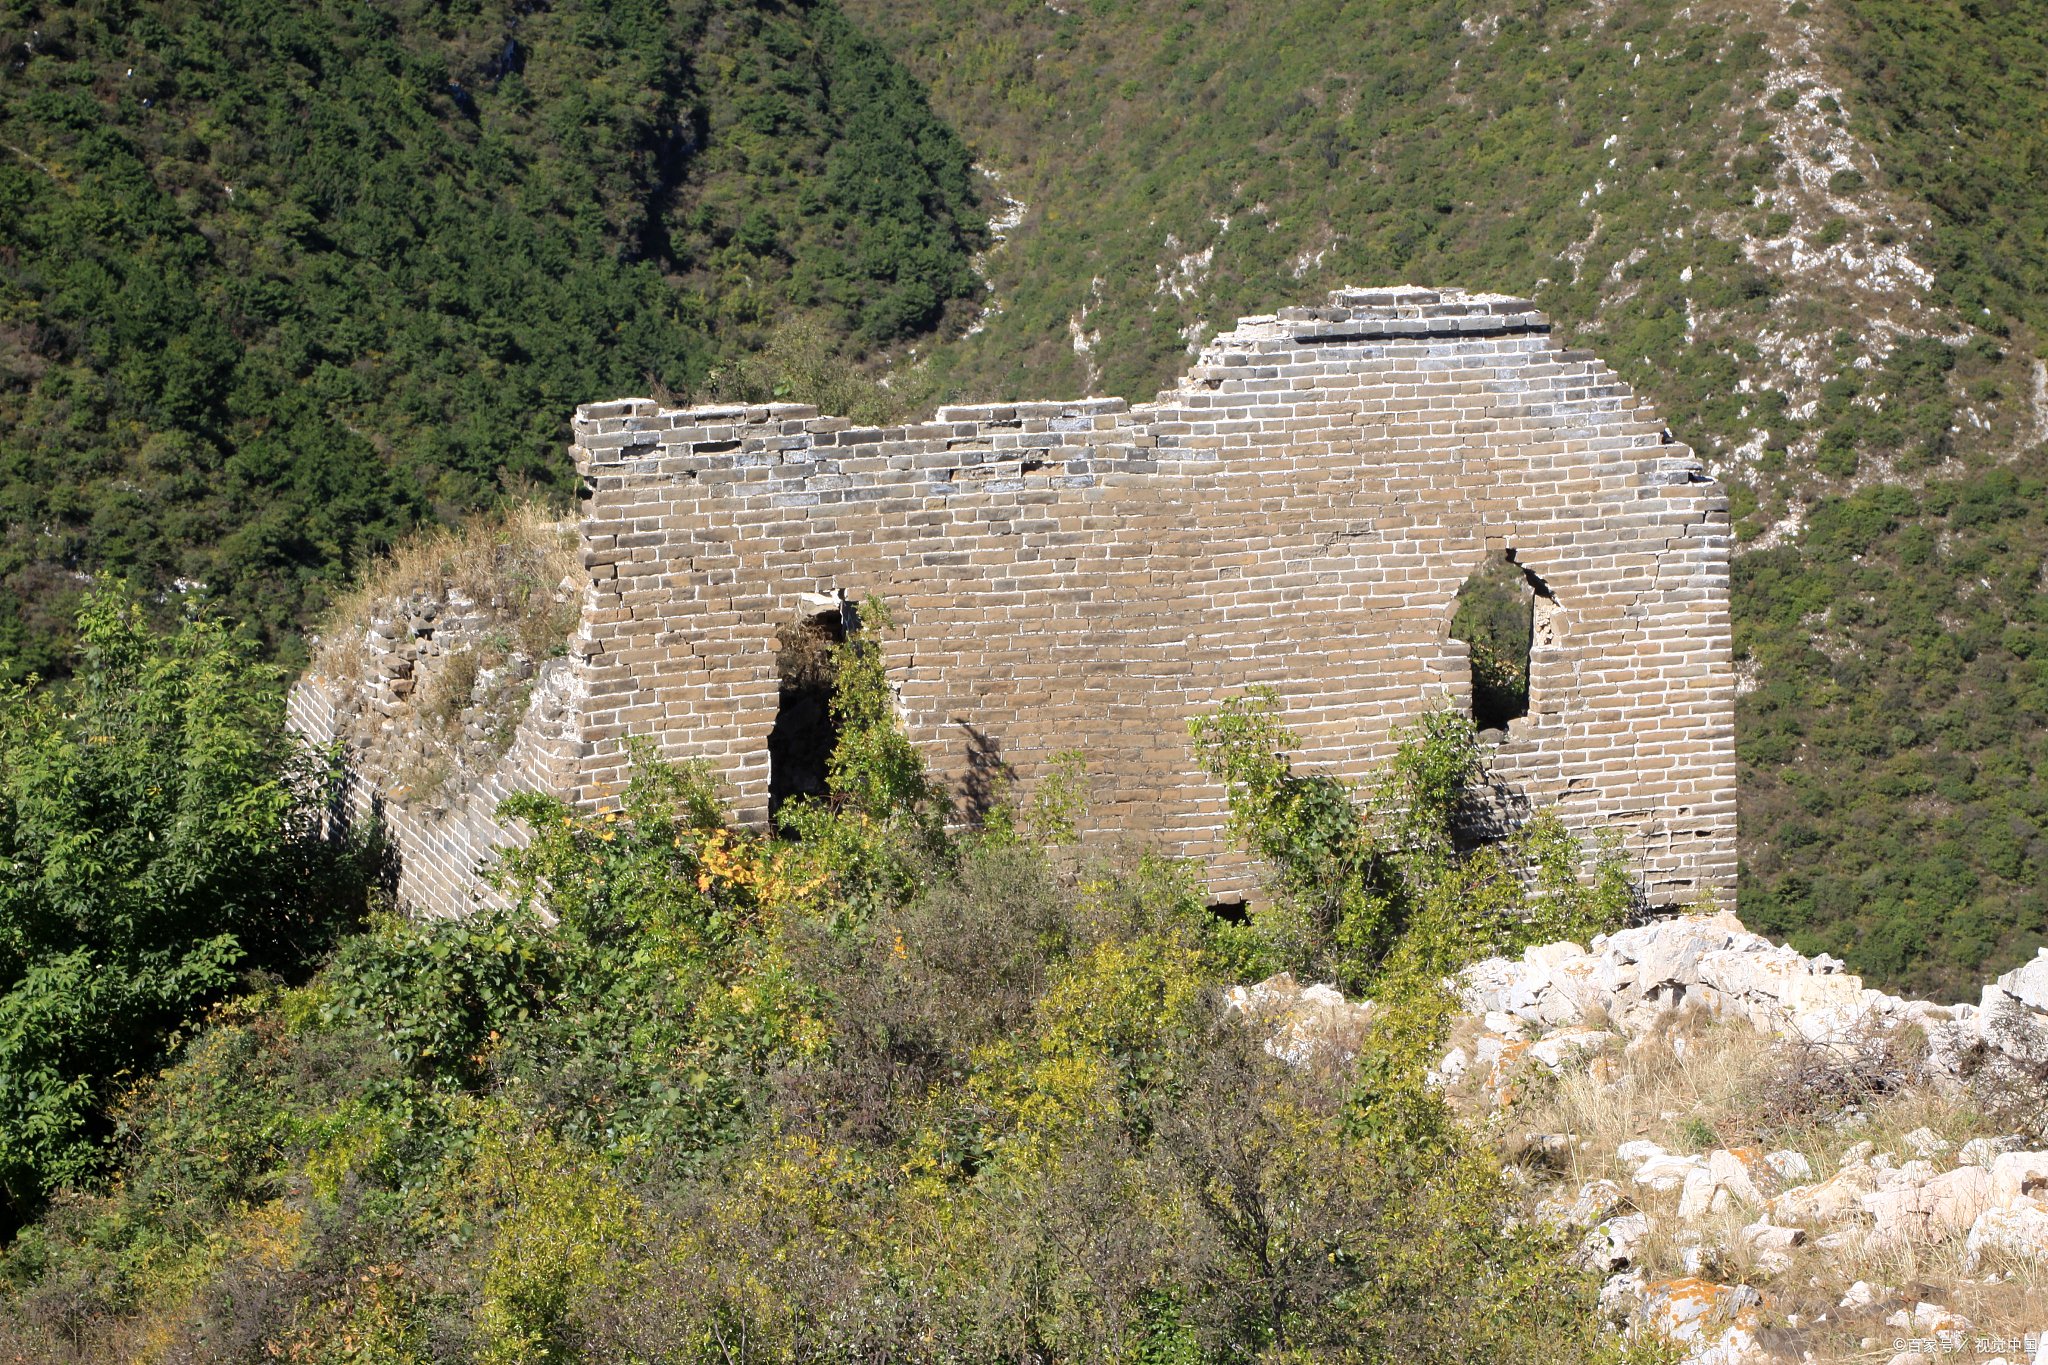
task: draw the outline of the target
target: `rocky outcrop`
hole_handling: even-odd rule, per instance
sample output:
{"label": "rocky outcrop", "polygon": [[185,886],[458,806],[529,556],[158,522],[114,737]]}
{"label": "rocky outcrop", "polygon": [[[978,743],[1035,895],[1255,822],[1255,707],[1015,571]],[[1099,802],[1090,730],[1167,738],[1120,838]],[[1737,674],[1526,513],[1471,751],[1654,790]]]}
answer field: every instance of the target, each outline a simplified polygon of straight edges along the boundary
{"label": "rocky outcrop", "polygon": [[1507,1014],[1527,1025],[1546,1026],[1580,1021],[1595,1009],[1627,1033],[1643,1033],[1666,1011],[1690,1003],[1719,1015],[1734,1014],[1767,1027],[1787,1025],[1824,1032],[1872,1008],[1894,1008],[1902,1003],[1866,990],[1835,958],[1810,959],[1746,930],[1731,913],[1664,920],[1594,939],[1590,950],[1569,941],[1529,948],[1520,960],[1490,958],[1467,969],[1458,982],[1461,1000],[1473,1015]]}
{"label": "rocky outcrop", "polygon": [[1356,1057],[1371,1018],[1370,1002],[1349,1002],[1332,985],[1301,986],[1290,973],[1282,973],[1255,985],[1233,987],[1226,996],[1225,1015],[1240,1015],[1249,1020],[1266,1035],[1265,1049],[1271,1054],[1294,1065],[1319,1069],[1343,1065]]}
{"label": "rocky outcrop", "polygon": [[[2015,1039],[1999,1022],[2015,1009],[2048,1020],[2048,951],[1984,987],[1980,1003],[1947,1005],[1903,999],[1866,987],[1840,960],[1824,954],[1811,958],[1747,930],[1731,912],[1674,918],[1594,938],[1589,949],[1568,941],[1532,947],[1518,960],[1494,957],[1468,967],[1454,983],[1464,1007],[1495,1036],[1527,1043],[1531,1032],[1546,1037],[1592,1021],[1632,1038],[1649,1032],[1673,1010],[1698,1009],[1718,1019],[1743,1019],[1760,1030],[1819,1043],[1837,1042],[1870,1030],[1915,1025],[1927,1032],[1936,1068],[1958,1071],[1964,1057],[1980,1047],[2010,1049]],[[1464,1069],[1457,1058],[1447,1057],[1439,1073],[1448,1075]]]}
{"label": "rocky outcrop", "polygon": [[[1684,1365],[1758,1365],[1800,1357],[1762,1325],[1763,1286],[1788,1273],[1804,1280],[1799,1255],[1911,1255],[1959,1244],[1964,1274],[2015,1260],[2048,1262],[2048,1154],[2015,1137],[1976,1137],[1957,1145],[1925,1125],[1891,1140],[1896,1152],[1856,1141],[1824,1172],[1799,1151],[1726,1148],[1682,1153],[1642,1139],[1622,1142],[1614,1152],[1613,1176],[1561,1187],[1535,1203],[1529,1218],[1565,1237],[1571,1267],[1605,1275],[1599,1310],[1617,1329],[1656,1336],[1683,1348]],[[1607,1087],[1628,1084],[1625,1067],[1642,1048],[1667,1046],[1684,1057],[1702,1023],[1742,1024],[1826,1056],[1866,1056],[1897,1029],[1916,1028],[1928,1042],[1912,1080],[1954,1090],[2002,1056],[2036,1062],[2048,1024],[2048,951],[1984,987],[1979,1002],[1949,1005],[1907,1000],[1868,988],[1836,958],[1806,956],[1753,933],[1726,912],[1664,920],[1592,939],[1532,946],[1518,959],[1487,958],[1448,982],[1469,1018],[1430,1076],[1494,1116],[1516,1101],[1530,1077],[1580,1070]],[[1269,1051],[1299,1065],[1348,1060],[1373,1016],[1370,1002],[1347,1002],[1331,986],[1302,986],[1285,976],[1231,992],[1231,1008],[1266,1022]],[[1876,1334],[1864,1341],[1957,1339],[1972,1326],[1960,1313],[1860,1282],[1831,1314]],[[1569,1135],[1529,1135],[1547,1156],[1606,1162]],[[1678,1278],[1659,1277],[1647,1248],[1661,1240],[1666,1265]]]}

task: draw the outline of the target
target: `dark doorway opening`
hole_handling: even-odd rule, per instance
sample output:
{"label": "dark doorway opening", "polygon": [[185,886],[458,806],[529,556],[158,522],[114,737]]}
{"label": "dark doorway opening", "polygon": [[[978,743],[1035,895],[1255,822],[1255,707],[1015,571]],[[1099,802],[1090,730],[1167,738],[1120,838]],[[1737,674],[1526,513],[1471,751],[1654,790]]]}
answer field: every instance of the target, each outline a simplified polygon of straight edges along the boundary
{"label": "dark doorway opening", "polygon": [[1515,562],[1513,549],[1489,556],[1488,561],[1459,588],[1449,634],[1469,645],[1472,676],[1472,719],[1479,730],[1504,730],[1509,720],[1527,716],[1535,592],[1525,570]]}
{"label": "dark doorway opening", "polygon": [[842,612],[835,610],[777,628],[779,693],[777,717],[769,735],[770,773],[769,809],[771,821],[784,802],[796,798],[827,799],[829,760],[838,740],[838,727],[830,708],[838,672],[833,649],[847,638]]}
{"label": "dark doorway opening", "polygon": [[1207,906],[1208,912],[1218,920],[1235,925],[1246,925],[1250,923],[1251,909],[1249,902],[1243,899],[1214,901]]}

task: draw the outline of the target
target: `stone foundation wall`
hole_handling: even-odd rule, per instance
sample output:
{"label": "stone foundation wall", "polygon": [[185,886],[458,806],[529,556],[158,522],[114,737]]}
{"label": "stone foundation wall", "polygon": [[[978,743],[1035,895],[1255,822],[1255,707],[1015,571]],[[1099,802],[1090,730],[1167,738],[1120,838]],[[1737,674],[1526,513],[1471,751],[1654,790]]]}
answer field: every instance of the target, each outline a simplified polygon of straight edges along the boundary
{"label": "stone foundation wall", "polygon": [[[1640,400],[1589,353],[1557,349],[1545,318],[1526,300],[1407,288],[1333,293],[1327,306],[1246,319],[1210,343],[1180,387],[1137,409],[1105,399],[942,408],[928,424],[869,430],[795,406],[664,408],[639,398],[579,408],[572,452],[586,481],[583,608],[548,740],[530,716],[496,785],[543,785],[579,802],[603,804],[623,785],[627,736],[648,735],[670,758],[708,758],[725,776],[741,819],[765,821],[778,694],[775,629],[878,592],[900,627],[883,638],[909,734],[969,800],[1000,770],[1028,787],[1059,749],[1083,748],[1092,771],[1091,841],[1132,840],[1209,861],[1217,895],[1246,892],[1253,874],[1223,846],[1221,792],[1193,764],[1186,720],[1256,683],[1277,688],[1310,766],[1354,778],[1391,753],[1393,729],[1430,706],[1470,700],[1467,648],[1446,634],[1458,586],[1489,556],[1509,552],[1539,586],[1529,716],[1511,723],[1492,760],[1502,780],[1581,830],[1616,829],[1641,868],[1652,905],[1733,895],[1735,820],[1726,497]],[[406,895],[431,908],[455,908],[461,863],[485,855],[489,839],[473,820],[406,857]],[[309,734],[338,733],[310,697],[294,706]]]}

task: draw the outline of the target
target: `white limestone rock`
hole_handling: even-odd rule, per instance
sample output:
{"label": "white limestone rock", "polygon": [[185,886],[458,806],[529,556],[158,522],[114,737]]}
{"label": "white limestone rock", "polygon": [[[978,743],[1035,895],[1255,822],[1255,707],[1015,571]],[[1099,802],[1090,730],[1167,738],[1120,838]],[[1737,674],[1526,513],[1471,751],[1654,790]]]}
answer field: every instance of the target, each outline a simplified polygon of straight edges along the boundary
{"label": "white limestone rock", "polygon": [[1226,995],[1225,1015],[1240,1014],[1266,1033],[1265,1051],[1297,1067],[1331,1067],[1347,1065],[1357,1054],[1372,1015],[1371,1001],[1348,1002],[1334,987],[1322,984],[1301,987],[1290,973],[1281,973],[1251,986],[1234,986]]}
{"label": "white limestone rock", "polygon": [[1987,1209],[1972,1225],[1966,1241],[1964,1274],[1974,1274],[1987,1253],[1999,1253],[2023,1259],[2048,1260],[2048,1207],[2038,1200],[2022,1198],[2007,1207]]}
{"label": "white limestone rock", "polygon": [[2033,960],[1997,978],[1997,987],[2032,1011],[2048,1013],[2048,947],[2043,947]]}
{"label": "white limestone rock", "polygon": [[2048,1151],[2015,1151],[1996,1155],[1991,1164],[1992,1200],[2001,1207],[2009,1206],[2024,1195],[2048,1198]]}
{"label": "white limestone rock", "polygon": [[1948,1151],[1952,1145],[1929,1128],[1924,1126],[1904,1135],[1902,1141],[1914,1151],[1920,1158],[1929,1158]]}
{"label": "white limestone rock", "polygon": [[1572,1202],[1555,1199],[1540,1200],[1534,1211],[1535,1219],[1554,1228],[1588,1228],[1601,1221],[1626,1201],[1626,1196],[1619,1185],[1610,1180],[1600,1179],[1583,1184]]}
{"label": "white limestone rock", "polygon": [[1618,1035],[1609,1031],[1578,1027],[1567,1027],[1548,1034],[1530,1047],[1528,1052],[1555,1074],[1580,1056],[1599,1051],[1609,1043],[1618,1041]]}
{"label": "white limestone rock", "polygon": [[1648,1238],[1651,1225],[1647,1216],[1638,1212],[1610,1218],[1594,1227],[1584,1240],[1575,1261],[1578,1266],[1609,1272],[1625,1269],[1634,1263]]}
{"label": "white limestone rock", "polygon": [[1989,1168],[1998,1155],[2023,1149],[2026,1141],[2018,1136],[1972,1138],[1963,1144],[1958,1154],[1958,1163],[1964,1165],[1975,1165]]}
{"label": "white limestone rock", "polygon": [[1637,1166],[1632,1177],[1635,1184],[1660,1192],[1668,1192],[1685,1184],[1695,1171],[1703,1170],[1705,1162],[1700,1156],[1660,1153]]}
{"label": "white limestone rock", "polygon": [[1678,1216],[1684,1221],[1693,1221],[1711,1212],[1724,1212],[1734,1201],[1751,1208],[1763,1207],[1766,1201],[1754,1182],[1747,1163],[1742,1156],[1725,1148],[1709,1153],[1704,1165],[1693,1169],[1685,1177]]}
{"label": "white limestone rock", "polygon": [[1806,1157],[1796,1151],[1781,1150],[1765,1155],[1764,1162],[1780,1180],[1788,1182],[1812,1180],[1812,1168]]}

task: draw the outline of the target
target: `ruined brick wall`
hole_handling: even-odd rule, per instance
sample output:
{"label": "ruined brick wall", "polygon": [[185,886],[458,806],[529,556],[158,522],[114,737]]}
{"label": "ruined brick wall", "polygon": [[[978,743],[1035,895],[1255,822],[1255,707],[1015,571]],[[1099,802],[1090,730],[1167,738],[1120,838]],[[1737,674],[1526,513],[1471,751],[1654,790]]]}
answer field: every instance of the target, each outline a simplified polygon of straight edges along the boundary
{"label": "ruined brick wall", "polygon": [[[1589,353],[1556,349],[1545,317],[1521,300],[1408,289],[1334,292],[1327,306],[1246,319],[1211,343],[1179,387],[1136,409],[1105,399],[947,408],[919,426],[866,430],[798,406],[664,410],[644,399],[579,408],[573,453],[587,482],[585,602],[548,775],[533,776],[578,801],[604,802],[623,784],[625,737],[651,735],[672,758],[708,758],[725,774],[742,819],[765,820],[778,689],[775,631],[837,597],[887,596],[899,627],[886,644],[909,733],[957,789],[970,790],[1000,763],[1028,788],[1057,750],[1082,747],[1093,772],[1091,840],[1130,839],[1210,861],[1218,894],[1247,890],[1251,873],[1223,847],[1220,790],[1197,770],[1185,742],[1186,719],[1257,683],[1278,689],[1309,766],[1356,778],[1391,751],[1391,730],[1429,706],[1470,698],[1467,647],[1446,634],[1457,588],[1489,555],[1507,551],[1542,583],[1528,717],[1512,722],[1492,761],[1498,776],[1581,831],[1618,829],[1655,905],[1733,893],[1735,821],[1726,497],[1643,404]],[[445,904],[441,878],[416,898]]]}

